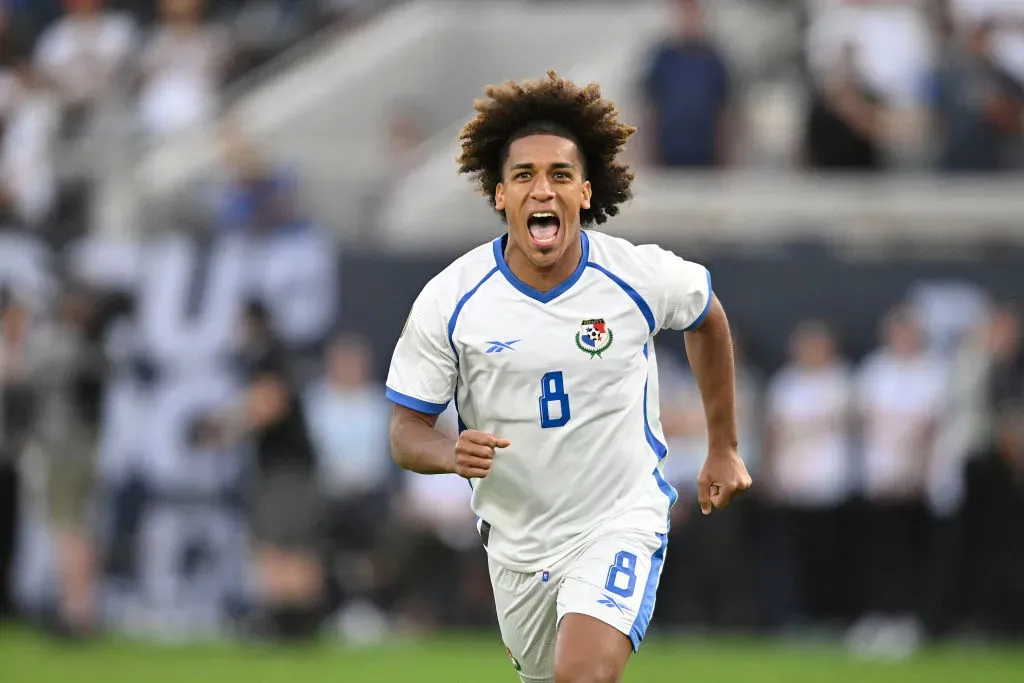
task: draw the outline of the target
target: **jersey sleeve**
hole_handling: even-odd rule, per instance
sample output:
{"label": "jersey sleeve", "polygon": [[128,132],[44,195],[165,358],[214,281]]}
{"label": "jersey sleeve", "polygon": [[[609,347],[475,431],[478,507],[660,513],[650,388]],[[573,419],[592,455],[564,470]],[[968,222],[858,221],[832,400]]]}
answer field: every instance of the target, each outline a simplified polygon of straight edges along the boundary
{"label": "jersey sleeve", "polygon": [[386,396],[392,402],[422,413],[438,415],[444,411],[455,392],[457,375],[457,360],[448,340],[446,321],[432,292],[428,289],[422,292],[414,304],[395,348],[386,384]]}
{"label": "jersey sleeve", "polygon": [[660,329],[691,330],[701,323],[709,310],[713,291],[710,272],[703,265],[688,261],[671,252],[654,245],[648,245],[643,248],[647,253],[644,258],[653,265],[653,294],[656,323]]}

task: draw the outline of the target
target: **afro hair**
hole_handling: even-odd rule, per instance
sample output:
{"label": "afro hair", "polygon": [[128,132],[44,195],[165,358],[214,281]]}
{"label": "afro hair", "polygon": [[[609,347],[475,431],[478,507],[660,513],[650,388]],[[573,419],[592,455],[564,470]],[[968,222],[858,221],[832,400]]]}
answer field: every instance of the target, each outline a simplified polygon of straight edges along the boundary
{"label": "afro hair", "polygon": [[636,129],[618,121],[618,111],[613,103],[602,98],[599,86],[594,82],[582,88],[560,77],[550,69],[546,79],[519,84],[511,81],[485,89],[487,97],[475,103],[476,117],[463,128],[460,137],[462,153],[458,160],[460,172],[474,177],[481,191],[494,207],[496,186],[502,179],[503,168],[511,142],[531,134],[547,133],[567,138],[576,144],[582,158],[585,176],[592,188],[591,207],[580,211],[580,222],[583,227],[604,223],[619,212],[619,205],[632,197],[631,186],[634,175],[628,166],[614,161]]}

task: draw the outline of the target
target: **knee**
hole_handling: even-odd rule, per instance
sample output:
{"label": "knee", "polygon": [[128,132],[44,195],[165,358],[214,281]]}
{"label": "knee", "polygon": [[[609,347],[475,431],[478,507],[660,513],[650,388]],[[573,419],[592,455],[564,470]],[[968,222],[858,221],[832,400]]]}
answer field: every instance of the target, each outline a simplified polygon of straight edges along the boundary
{"label": "knee", "polygon": [[589,659],[582,658],[576,659],[563,658],[556,663],[555,678],[555,683],[620,683],[620,675],[615,666],[599,657]]}

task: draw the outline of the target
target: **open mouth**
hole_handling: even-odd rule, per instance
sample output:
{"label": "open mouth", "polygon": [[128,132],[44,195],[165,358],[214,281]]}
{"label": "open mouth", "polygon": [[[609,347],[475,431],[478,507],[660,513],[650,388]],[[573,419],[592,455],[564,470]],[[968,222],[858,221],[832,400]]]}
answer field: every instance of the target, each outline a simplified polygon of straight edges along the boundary
{"label": "open mouth", "polygon": [[552,246],[557,239],[560,227],[560,221],[557,215],[553,212],[535,212],[529,215],[527,223],[528,229],[532,240],[535,246],[542,248]]}

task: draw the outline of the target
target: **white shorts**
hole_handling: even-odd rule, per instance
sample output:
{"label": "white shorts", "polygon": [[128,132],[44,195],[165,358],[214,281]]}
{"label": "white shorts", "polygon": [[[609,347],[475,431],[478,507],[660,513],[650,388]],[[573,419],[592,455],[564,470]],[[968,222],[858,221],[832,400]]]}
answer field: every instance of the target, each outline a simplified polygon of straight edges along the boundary
{"label": "white shorts", "polygon": [[554,652],[558,625],[565,614],[576,613],[591,616],[610,625],[629,637],[635,652],[639,647],[653,613],[657,588],[666,554],[667,537],[662,533],[616,530],[601,534],[544,570],[533,573],[516,572],[489,560],[490,573],[501,634],[510,658],[525,683],[552,682],[554,675]]}

